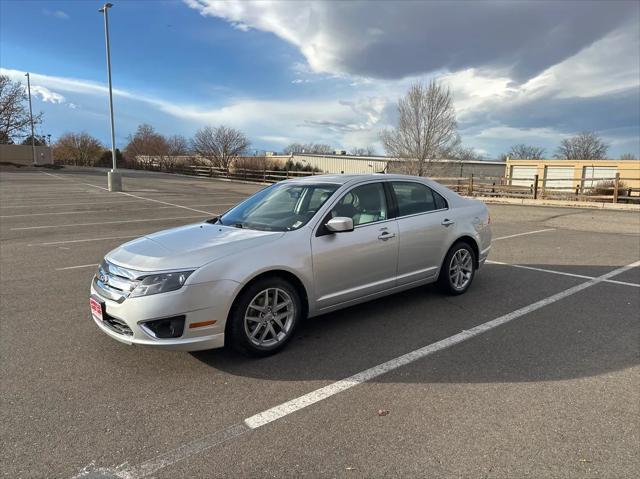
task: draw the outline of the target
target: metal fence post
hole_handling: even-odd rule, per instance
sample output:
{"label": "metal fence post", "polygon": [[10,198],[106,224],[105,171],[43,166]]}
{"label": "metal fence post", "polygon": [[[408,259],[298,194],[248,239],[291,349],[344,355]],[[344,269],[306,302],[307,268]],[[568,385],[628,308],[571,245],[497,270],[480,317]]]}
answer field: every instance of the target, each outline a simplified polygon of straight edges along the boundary
{"label": "metal fence post", "polygon": [[539,175],[537,174],[536,173],[534,177],[533,194],[533,199],[537,199],[538,195],[538,189]]}
{"label": "metal fence post", "polygon": [[615,176],[614,184],[613,197],[613,203],[617,203],[618,199],[618,195],[619,191],[618,191],[620,180],[620,174],[618,171]]}

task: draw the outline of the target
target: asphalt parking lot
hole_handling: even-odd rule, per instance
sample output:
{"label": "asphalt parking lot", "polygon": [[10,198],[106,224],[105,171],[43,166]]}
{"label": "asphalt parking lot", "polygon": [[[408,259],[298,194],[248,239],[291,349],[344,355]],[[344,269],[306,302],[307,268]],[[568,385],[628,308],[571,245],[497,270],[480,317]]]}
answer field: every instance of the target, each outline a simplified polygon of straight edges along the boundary
{"label": "asphalt parking lot", "polygon": [[[430,285],[307,321],[286,350],[270,358],[252,361],[225,349],[188,354],[124,346],[99,331],[89,317],[88,288],[98,262],[106,252],[125,241],[158,230],[204,219],[225,210],[260,186],[145,172],[126,172],[125,193],[107,193],[104,171],[66,168],[61,170],[7,169],[0,172],[1,405],[2,476],[7,478],[136,477],[347,477],[506,477],[636,477],[640,467],[640,267],[632,265],[640,260],[640,215],[636,212],[497,205],[490,206],[495,241],[489,263],[482,268],[467,295],[446,298]],[[251,429],[248,419],[267,421]],[[389,361],[387,370],[374,369]]]}

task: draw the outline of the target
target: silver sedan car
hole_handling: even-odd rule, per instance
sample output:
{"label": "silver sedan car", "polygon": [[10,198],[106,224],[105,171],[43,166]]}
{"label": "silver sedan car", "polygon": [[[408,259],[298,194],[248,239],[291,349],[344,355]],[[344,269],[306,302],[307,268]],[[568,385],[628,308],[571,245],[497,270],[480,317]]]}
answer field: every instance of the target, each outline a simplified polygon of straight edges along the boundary
{"label": "silver sedan car", "polygon": [[458,295],[467,291],[490,249],[491,236],[489,211],[482,202],[462,197],[438,183],[419,177],[371,174],[367,175],[324,175],[284,181],[261,190],[219,217],[202,222],[155,233],[123,244],[106,255],[91,284],[90,308],[93,320],[102,331],[122,343],[188,351],[216,348],[228,344],[247,355],[264,356],[282,350],[303,318],[315,316],[435,281],[448,294]]}

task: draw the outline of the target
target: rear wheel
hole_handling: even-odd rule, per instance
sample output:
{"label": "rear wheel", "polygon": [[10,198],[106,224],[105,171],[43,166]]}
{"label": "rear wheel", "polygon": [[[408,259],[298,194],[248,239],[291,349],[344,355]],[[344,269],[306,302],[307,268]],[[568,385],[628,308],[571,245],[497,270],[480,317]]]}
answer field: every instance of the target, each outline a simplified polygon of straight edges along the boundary
{"label": "rear wheel", "polygon": [[250,285],[241,292],[231,313],[228,333],[232,347],[243,354],[251,356],[265,356],[273,354],[282,349],[290,339],[299,321],[302,310],[299,294],[293,286],[284,279],[274,277],[261,279]]}
{"label": "rear wheel", "polygon": [[446,256],[441,269],[438,282],[442,290],[448,294],[455,295],[463,294],[470,286],[475,275],[475,268],[476,260],[474,250],[465,242],[461,241],[454,244],[449,251]]}

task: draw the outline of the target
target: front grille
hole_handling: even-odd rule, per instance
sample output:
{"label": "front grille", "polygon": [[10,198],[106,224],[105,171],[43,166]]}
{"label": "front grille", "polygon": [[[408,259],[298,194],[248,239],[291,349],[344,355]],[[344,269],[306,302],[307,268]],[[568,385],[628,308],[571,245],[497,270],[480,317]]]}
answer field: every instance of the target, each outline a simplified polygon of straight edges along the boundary
{"label": "front grille", "polygon": [[105,260],[103,260],[94,279],[94,286],[102,296],[120,303],[126,299],[139,283],[138,279],[142,274],[139,272],[127,269],[113,264]]}
{"label": "front grille", "polygon": [[132,337],[133,333],[130,327],[124,322],[118,319],[112,317],[105,314],[104,316],[103,323],[116,333]]}

